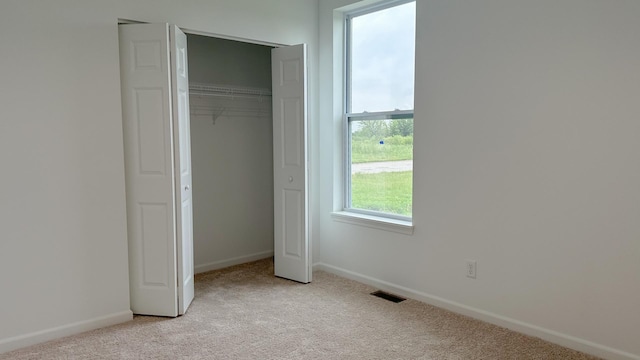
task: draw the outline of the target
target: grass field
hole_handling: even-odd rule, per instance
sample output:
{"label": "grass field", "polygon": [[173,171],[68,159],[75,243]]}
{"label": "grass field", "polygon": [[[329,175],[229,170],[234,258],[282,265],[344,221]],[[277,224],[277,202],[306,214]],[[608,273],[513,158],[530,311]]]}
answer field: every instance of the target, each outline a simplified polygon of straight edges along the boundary
{"label": "grass field", "polygon": [[381,144],[379,140],[368,138],[362,139],[352,138],[351,151],[352,163],[376,162],[383,161],[391,161],[408,160],[413,158],[413,150],[412,137],[411,139],[411,143],[403,143],[399,141],[395,143],[390,139]]}
{"label": "grass field", "polygon": [[[351,180],[352,191],[351,195],[352,201],[350,205],[354,208],[363,209],[408,216],[412,216],[412,170],[402,172],[386,172],[371,174],[353,174]],[[351,140],[351,163],[382,162],[408,160],[413,159],[413,135],[407,136],[387,136],[380,139],[373,136],[353,136]]]}
{"label": "grass field", "polygon": [[412,216],[412,171],[407,171],[403,172],[387,172],[372,174],[352,174],[352,207],[357,208],[396,214],[408,216]]}

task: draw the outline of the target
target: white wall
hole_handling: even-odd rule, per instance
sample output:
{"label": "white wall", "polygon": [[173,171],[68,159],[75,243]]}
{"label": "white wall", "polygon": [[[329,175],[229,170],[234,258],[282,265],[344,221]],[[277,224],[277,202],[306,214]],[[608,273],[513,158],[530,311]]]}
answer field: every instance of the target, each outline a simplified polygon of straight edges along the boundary
{"label": "white wall", "polygon": [[[326,0],[320,2],[320,147],[335,150],[320,153],[320,171],[333,177],[320,185],[320,252],[318,268],[327,269],[579,349],[610,358],[639,358],[640,296],[640,146],[638,141],[640,105],[640,46],[640,3],[633,1],[566,0],[518,1],[418,0],[414,170],[414,236],[407,236],[332,221],[329,213],[340,206],[340,167],[335,164],[340,157],[339,96],[332,96],[339,87],[330,80],[341,72],[332,62],[334,24],[333,9],[355,1]],[[478,260],[478,278],[474,280],[465,277],[465,258]]]}
{"label": "white wall", "polygon": [[[191,96],[192,109],[191,120],[191,138],[194,197],[193,201],[194,223],[194,259],[196,272],[208,271],[273,255],[274,242],[273,199],[273,128],[270,97],[259,98]],[[271,90],[271,47],[196,35],[188,35],[189,78],[191,83],[201,83],[237,86]],[[213,111],[202,106],[226,109],[213,120]]]}
{"label": "white wall", "polygon": [[[152,22],[171,22],[188,29],[284,44],[309,43],[311,69],[316,66],[317,0],[276,0],[265,2],[246,0],[179,1],[119,0],[104,2],[5,0],[0,5],[0,85],[0,163],[3,170],[0,189],[0,287],[0,352],[38,341],[130,318],[129,308],[125,204],[119,74],[117,19],[124,18]],[[311,91],[315,93],[318,72],[311,71]],[[317,108],[317,104],[312,104],[312,122]]]}

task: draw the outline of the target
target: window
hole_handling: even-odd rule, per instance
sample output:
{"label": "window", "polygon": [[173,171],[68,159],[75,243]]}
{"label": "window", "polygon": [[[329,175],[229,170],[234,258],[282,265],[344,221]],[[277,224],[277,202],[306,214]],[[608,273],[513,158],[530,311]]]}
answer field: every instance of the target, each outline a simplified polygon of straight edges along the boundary
{"label": "window", "polygon": [[415,35],[415,1],[393,1],[347,14],[345,23],[346,35],[345,128],[347,149],[345,163],[345,211],[410,221],[412,214],[414,71]]}

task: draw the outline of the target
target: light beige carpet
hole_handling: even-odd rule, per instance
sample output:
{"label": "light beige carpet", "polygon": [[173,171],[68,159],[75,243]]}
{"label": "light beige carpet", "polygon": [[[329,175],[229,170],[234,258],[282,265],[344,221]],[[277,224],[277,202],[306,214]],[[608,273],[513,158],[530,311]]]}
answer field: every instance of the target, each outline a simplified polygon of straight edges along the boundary
{"label": "light beige carpet", "polygon": [[196,297],[186,315],[175,319],[137,316],[131,322],[82,334],[0,355],[0,359],[595,359],[590,356],[412,300],[394,303],[370,295],[374,288],[323,272],[315,272],[313,283],[305,285],[273,277],[273,261],[263,260],[196,276]]}

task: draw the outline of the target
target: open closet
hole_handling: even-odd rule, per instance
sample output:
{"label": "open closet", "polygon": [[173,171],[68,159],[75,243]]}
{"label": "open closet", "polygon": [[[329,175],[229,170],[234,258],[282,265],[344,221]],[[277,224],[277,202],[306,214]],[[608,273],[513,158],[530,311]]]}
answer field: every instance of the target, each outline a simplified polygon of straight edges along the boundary
{"label": "open closet", "polygon": [[192,161],[194,197],[193,201],[194,261],[196,273],[272,256],[274,247],[273,142],[271,55],[271,47],[205,36],[187,34]]}
{"label": "open closet", "polygon": [[189,38],[174,24],[125,24],[119,26],[123,120],[131,305],[135,314],[177,316],[185,313],[194,296],[194,272],[201,272],[274,256],[274,275],[304,283],[311,282],[311,266],[309,253],[306,81],[306,48],[304,44],[276,48],[194,35]]}

